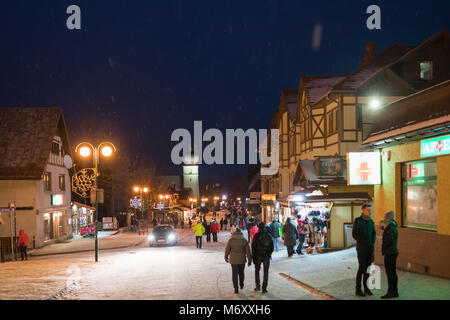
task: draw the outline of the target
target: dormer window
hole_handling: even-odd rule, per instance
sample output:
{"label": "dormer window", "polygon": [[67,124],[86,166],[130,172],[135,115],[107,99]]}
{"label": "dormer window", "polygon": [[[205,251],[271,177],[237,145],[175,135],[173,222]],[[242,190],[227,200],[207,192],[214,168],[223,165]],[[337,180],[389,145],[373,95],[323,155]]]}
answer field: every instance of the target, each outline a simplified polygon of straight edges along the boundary
{"label": "dormer window", "polygon": [[420,79],[425,80],[431,80],[433,75],[432,74],[432,68],[433,66],[432,61],[422,61],[424,62],[420,62]]}
{"label": "dormer window", "polygon": [[60,155],[60,144],[56,142],[53,142],[52,145],[52,153],[56,155]]}

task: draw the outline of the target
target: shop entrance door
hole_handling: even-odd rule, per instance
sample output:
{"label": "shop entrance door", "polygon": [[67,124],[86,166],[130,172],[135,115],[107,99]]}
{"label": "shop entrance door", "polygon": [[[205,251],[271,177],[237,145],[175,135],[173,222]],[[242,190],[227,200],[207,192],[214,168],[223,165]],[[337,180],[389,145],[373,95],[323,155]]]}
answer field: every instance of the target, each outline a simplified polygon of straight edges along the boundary
{"label": "shop entrance door", "polygon": [[47,241],[53,239],[54,232],[53,231],[53,213],[48,213],[44,214],[44,241]]}

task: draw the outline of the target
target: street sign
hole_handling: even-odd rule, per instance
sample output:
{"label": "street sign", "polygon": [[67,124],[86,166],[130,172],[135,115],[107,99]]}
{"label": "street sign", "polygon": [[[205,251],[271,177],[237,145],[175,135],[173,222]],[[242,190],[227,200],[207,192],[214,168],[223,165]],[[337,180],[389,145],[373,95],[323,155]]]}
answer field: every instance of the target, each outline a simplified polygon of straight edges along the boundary
{"label": "street sign", "polygon": [[450,135],[445,135],[447,136],[442,136],[424,140],[421,140],[421,157],[439,156],[440,155],[450,154]]}
{"label": "street sign", "polygon": [[14,210],[10,208],[0,208],[0,212],[10,212]]}
{"label": "street sign", "polygon": [[381,152],[351,152],[347,154],[347,162],[348,168],[347,172],[348,176],[348,185],[374,185],[381,184]]}

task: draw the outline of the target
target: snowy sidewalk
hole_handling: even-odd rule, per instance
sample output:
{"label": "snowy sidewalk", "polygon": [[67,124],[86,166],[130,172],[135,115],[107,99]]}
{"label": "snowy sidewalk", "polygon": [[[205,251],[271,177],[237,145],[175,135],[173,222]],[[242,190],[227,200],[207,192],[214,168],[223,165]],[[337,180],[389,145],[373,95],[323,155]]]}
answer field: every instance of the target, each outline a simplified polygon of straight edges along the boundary
{"label": "snowy sidewalk", "polygon": [[[75,239],[64,242],[50,244],[44,247],[28,251],[30,256],[39,256],[59,254],[72,253],[88,251],[93,251],[95,248],[95,238],[88,238],[84,239]],[[124,248],[138,245],[141,242],[148,238],[146,235],[138,235],[138,233],[130,232],[99,232],[98,240],[99,250],[112,249]]]}
{"label": "snowy sidewalk", "polygon": [[[307,255],[300,256],[296,255],[292,258],[287,258],[286,248],[282,246],[281,250],[273,255],[273,266],[279,273],[283,273],[310,286],[338,299],[353,300],[380,300],[380,297],[387,292],[387,280],[384,267],[380,265],[381,281],[381,289],[372,289],[374,296],[361,298],[355,296],[355,279],[358,267],[356,252],[355,248],[321,254]],[[397,270],[398,280],[399,300],[423,300],[427,299],[435,300],[450,299],[450,280],[426,275]]]}

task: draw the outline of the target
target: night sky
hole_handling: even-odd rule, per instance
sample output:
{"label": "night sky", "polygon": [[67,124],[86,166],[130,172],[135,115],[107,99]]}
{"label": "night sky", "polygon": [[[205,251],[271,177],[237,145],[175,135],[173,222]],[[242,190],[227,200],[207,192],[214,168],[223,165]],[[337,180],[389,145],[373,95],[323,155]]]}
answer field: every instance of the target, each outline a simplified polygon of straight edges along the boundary
{"label": "night sky", "polygon": [[[325,75],[341,75],[358,67],[364,53],[364,44],[375,41],[378,53],[393,43],[416,45],[442,29],[450,30],[450,1],[305,1],[299,0],[259,1],[161,1],[54,1],[32,1],[4,0],[0,6],[1,63],[0,80],[0,106],[62,106],[71,133],[82,127],[83,120],[96,115],[99,127],[110,126],[110,138],[119,140],[119,150],[147,153],[163,174],[181,174],[180,170],[170,164],[171,132],[178,127],[193,130],[193,120],[203,120],[203,128],[267,128],[278,103],[282,89],[298,89],[300,76]],[[66,27],[66,8],[72,4],[81,6],[82,30],[69,31]],[[370,31],[366,27],[366,7],[374,3],[381,7],[382,29]],[[214,166],[201,168],[201,177],[215,177],[246,170],[245,166]],[[313,29],[319,23],[323,29],[319,50],[312,48]],[[88,136],[78,135],[70,137],[73,144]]]}

